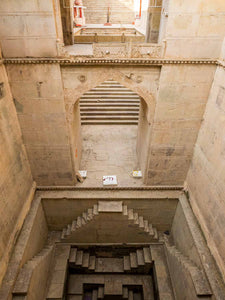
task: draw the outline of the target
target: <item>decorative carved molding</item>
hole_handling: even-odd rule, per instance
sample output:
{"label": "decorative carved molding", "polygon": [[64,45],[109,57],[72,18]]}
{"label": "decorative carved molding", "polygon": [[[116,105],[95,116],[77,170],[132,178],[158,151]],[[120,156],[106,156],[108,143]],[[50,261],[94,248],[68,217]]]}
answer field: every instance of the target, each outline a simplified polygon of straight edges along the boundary
{"label": "decorative carved molding", "polygon": [[194,60],[162,59],[128,59],[130,58],[122,59],[100,59],[96,58],[96,59],[92,58],[88,59],[72,59],[50,58],[7,58],[3,60],[4,64],[49,64],[72,65],[80,66],[107,65],[130,65],[147,66],[152,65],[161,66],[167,64],[204,64],[219,65],[223,66],[222,62],[217,60],[204,59]]}
{"label": "decorative carved molding", "polygon": [[217,61],[218,66],[225,68],[225,61],[223,59],[222,61],[220,60]]}
{"label": "decorative carved molding", "polygon": [[90,190],[105,190],[103,191],[112,190],[178,190],[182,191],[183,190],[183,186],[154,186],[134,187],[86,187],[66,186],[38,186],[36,190],[41,191],[54,191],[58,190],[63,191],[69,190],[68,191]]}

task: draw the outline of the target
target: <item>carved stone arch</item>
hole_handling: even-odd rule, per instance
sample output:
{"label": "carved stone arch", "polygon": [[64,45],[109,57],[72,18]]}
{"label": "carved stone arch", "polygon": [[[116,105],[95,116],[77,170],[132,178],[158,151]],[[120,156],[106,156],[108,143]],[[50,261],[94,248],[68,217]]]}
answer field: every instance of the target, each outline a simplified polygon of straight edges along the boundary
{"label": "carved stone arch", "polygon": [[148,109],[147,116],[148,123],[151,123],[153,120],[156,102],[155,98],[151,92],[143,86],[140,85],[137,78],[133,77],[134,73],[130,73],[127,75],[115,69],[111,69],[107,72],[99,72],[99,76],[93,80],[93,78],[87,79],[82,83],[80,88],[77,89],[76,97],[74,97],[68,108],[68,121],[70,121],[73,114],[73,109],[75,104],[80,98],[84,94],[102,83],[107,80],[112,79],[118,82],[134,92],[144,100],[146,104]]}
{"label": "carved stone arch", "polygon": [[[73,77],[74,83],[74,88],[73,85],[73,81],[70,79],[69,88],[65,88],[65,99],[67,120],[70,131],[70,138],[71,152],[74,168],[76,170],[80,160],[79,157],[79,153],[81,153],[82,146],[77,147],[77,145],[74,141],[74,134],[73,132],[74,122],[77,122],[78,116],[78,112],[74,113],[75,107],[78,107],[78,102],[82,95],[106,81],[110,79],[114,80],[138,95],[141,99],[140,104],[140,110],[137,140],[137,157],[142,171],[144,183],[146,181],[147,175],[147,169],[149,150],[151,131],[151,129],[153,122],[156,102],[155,97],[156,90],[152,91],[149,89],[153,86],[150,84],[146,84],[146,76],[140,72],[135,72],[134,68],[127,68],[126,70],[118,68],[108,68],[84,69],[75,70]],[[82,141],[80,128],[81,124],[79,124],[76,130],[79,134],[79,140]]]}

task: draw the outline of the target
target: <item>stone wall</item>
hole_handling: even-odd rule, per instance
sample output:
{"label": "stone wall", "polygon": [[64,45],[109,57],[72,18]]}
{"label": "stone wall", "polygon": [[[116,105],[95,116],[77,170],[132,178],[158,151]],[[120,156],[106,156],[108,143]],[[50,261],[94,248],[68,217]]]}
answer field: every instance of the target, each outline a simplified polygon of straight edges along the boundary
{"label": "stone wall", "polygon": [[[210,93],[203,122],[195,148],[194,154],[187,178],[187,182],[190,195],[190,200],[195,213],[203,230],[210,248],[225,278],[225,266],[224,262],[225,258],[225,219],[224,217],[225,205],[224,201],[225,197],[225,117],[225,71],[224,67],[218,66]],[[223,61],[225,58],[225,46],[223,49]]]}
{"label": "stone wall", "polygon": [[50,64],[28,65],[8,65],[7,68],[10,83],[22,132],[30,163],[33,176],[38,185],[69,185],[74,184],[73,169],[71,158],[70,148],[69,133],[66,120],[63,89],[60,68],[57,64]]}
{"label": "stone wall", "polygon": [[150,144],[150,148],[148,166],[148,176],[147,183],[153,185],[182,185],[185,179],[190,163],[198,133],[201,123],[216,67],[213,65],[164,65],[161,70],[158,95],[152,127],[152,134]]}
{"label": "stone wall", "polygon": [[25,148],[21,136],[21,132],[7,78],[5,67],[0,64],[0,171],[1,174],[0,179],[0,224],[1,231],[0,238],[0,284],[4,274],[11,251],[17,237],[30,204],[32,197],[31,190],[33,181],[29,165]]}
{"label": "stone wall", "polygon": [[146,12],[147,16],[147,20],[146,37],[146,42],[157,43],[158,41],[159,32],[161,16],[161,12],[162,0],[156,0],[158,1],[152,0],[149,1],[150,6]]}
{"label": "stone wall", "polygon": [[8,0],[0,2],[0,39],[4,58],[5,57],[31,57],[29,56],[38,57],[51,57],[56,55],[57,53],[56,41],[57,35],[53,10],[53,1],[39,0],[40,1],[32,0]]}
{"label": "stone wall", "polygon": [[110,11],[111,13],[110,18],[110,22],[113,24],[132,24],[135,18],[135,14],[133,8],[133,0],[123,0],[125,1],[117,0],[111,0],[107,1],[101,0],[83,0],[83,5],[87,7],[87,8],[84,13],[85,13],[86,23],[89,24],[102,24],[106,23],[107,19],[107,16],[108,6],[110,6]]}
{"label": "stone wall", "polygon": [[222,0],[217,0],[213,1],[209,0],[187,0],[183,1],[177,0],[169,0],[168,13],[168,22],[167,22],[165,35],[166,41],[166,50],[165,55],[166,57],[189,58],[218,58],[219,56],[222,43],[225,32],[225,2]]}

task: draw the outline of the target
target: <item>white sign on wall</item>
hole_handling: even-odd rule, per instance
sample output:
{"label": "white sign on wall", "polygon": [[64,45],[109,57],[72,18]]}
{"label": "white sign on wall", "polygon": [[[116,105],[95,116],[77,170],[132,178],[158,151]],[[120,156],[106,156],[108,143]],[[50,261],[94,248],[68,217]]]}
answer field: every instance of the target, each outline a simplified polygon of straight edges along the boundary
{"label": "white sign on wall", "polygon": [[110,175],[106,176],[103,176],[103,185],[117,185],[117,179],[116,175]]}

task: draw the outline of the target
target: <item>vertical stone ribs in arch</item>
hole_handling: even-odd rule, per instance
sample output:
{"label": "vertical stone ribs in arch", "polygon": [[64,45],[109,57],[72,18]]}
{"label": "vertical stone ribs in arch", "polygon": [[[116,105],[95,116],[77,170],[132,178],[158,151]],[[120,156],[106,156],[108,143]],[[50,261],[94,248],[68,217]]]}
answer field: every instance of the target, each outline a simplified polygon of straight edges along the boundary
{"label": "vertical stone ribs in arch", "polygon": [[[64,228],[61,235],[61,241],[68,242],[73,242],[73,237],[77,238],[76,237],[76,233],[77,233],[91,222],[92,222],[92,230],[94,227],[94,221],[97,221],[100,215],[105,213],[109,214],[108,218],[112,219],[113,215],[115,215],[122,219],[122,220],[127,226],[123,228],[119,228],[120,231],[127,230],[131,229],[136,230],[138,236],[143,237],[143,241],[149,241],[147,242],[155,241],[159,240],[158,232],[156,228],[145,219],[136,212],[132,208],[128,208],[128,206],[123,204],[122,201],[99,201],[98,204],[94,204],[94,206],[85,211],[79,216]],[[104,227],[104,222],[100,225],[102,225],[103,230],[108,231]]]}
{"label": "vertical stone ribs in arch", "polygon": [[111,79],[109,79],[98,86],[83,94],[83,95],[80,99],[81,124],[86,125],[93,124],[91,125],[112,124],[119,125],[124,124],[133,125],[137,125],[139,116],[140,97],[134,92],[125,87],[118,82]]}

